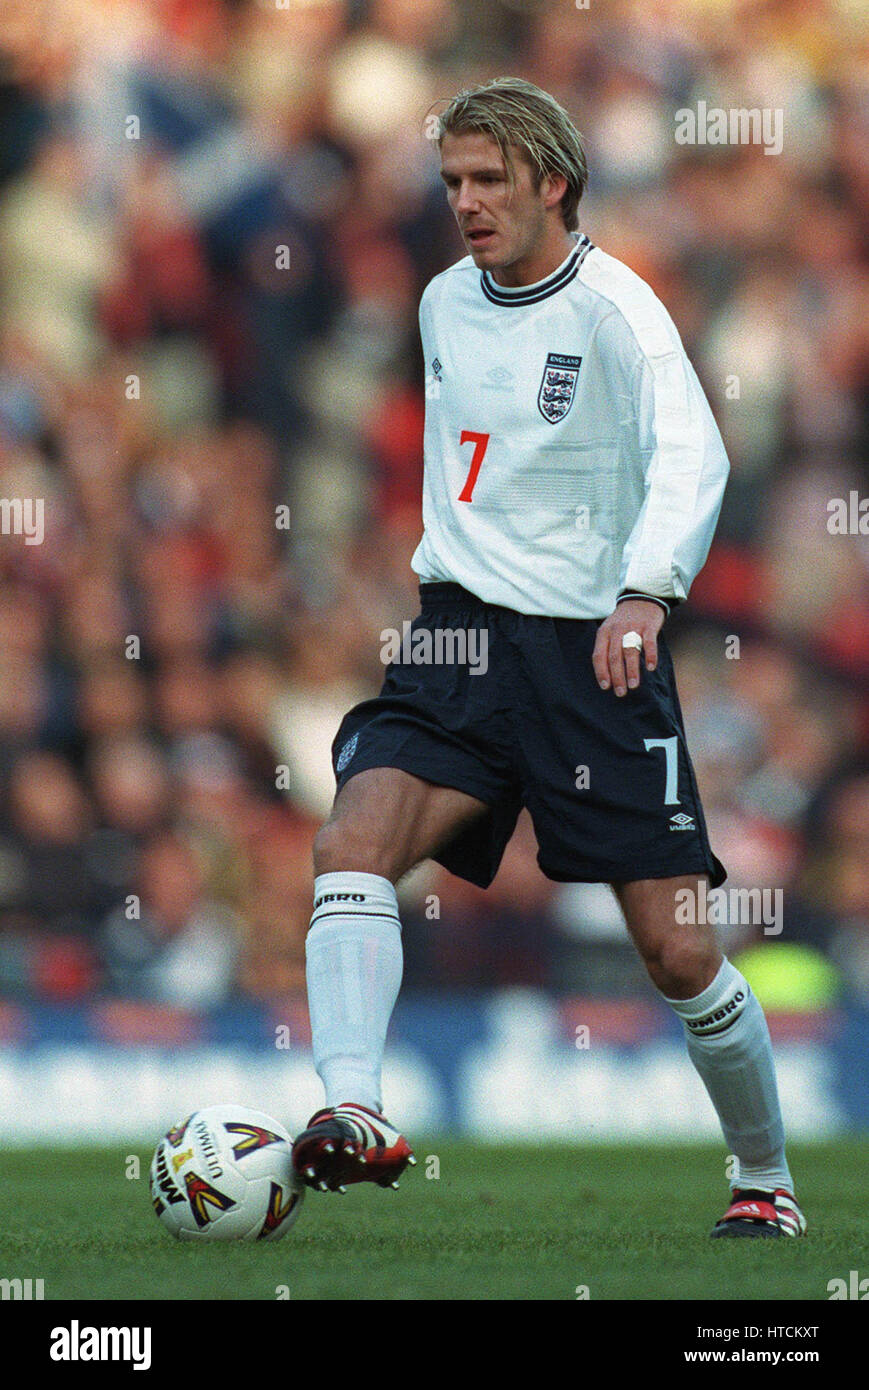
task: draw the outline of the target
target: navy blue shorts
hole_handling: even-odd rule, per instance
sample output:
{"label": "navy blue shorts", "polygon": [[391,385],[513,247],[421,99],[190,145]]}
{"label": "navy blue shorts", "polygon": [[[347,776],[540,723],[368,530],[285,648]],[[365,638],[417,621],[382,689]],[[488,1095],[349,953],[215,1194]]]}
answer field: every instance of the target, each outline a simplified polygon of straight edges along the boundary
{"label": "navy blue shorts", "polygon": [[389,665],[380,695],[356,705],[343,719],[331,753],[338,789],[359,772],[378,767],[393,767],[474,796],[488,805],[489,813],[461,831],[433,857],[451,872],[483,888],[492,882],[522,806],[527,806],[537,835],[539,865],[545,875],[556,881],[618,882],[708,873],[713,888],[725,881],[725,871],[711,850],[683,727],[671,657],[662,634],[656,671],[642,671],[640,686],[621,698],[599,687],[591,659],[599,621],[531,616],[483,602],[455,583],[421,584],[421,613],[410,625],[396,659]]}

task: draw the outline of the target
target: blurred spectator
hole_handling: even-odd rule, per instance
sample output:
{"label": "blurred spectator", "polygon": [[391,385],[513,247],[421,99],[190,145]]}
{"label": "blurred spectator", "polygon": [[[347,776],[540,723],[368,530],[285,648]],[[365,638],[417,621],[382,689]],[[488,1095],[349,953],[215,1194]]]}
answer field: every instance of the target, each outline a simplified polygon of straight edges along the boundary
{"label": "blurred spectator", "polygon": [[204,898],[201,868],[191,847],[179,835],[167,834],[156,837],[143,849],[134,875],[139,903],[117,908],[108,916],[103,929],[103,945],[108,981],[115,991],[181,1007],[206,1008],[223,1002],[231,992],[239,941],[239,923],[226,907]]}

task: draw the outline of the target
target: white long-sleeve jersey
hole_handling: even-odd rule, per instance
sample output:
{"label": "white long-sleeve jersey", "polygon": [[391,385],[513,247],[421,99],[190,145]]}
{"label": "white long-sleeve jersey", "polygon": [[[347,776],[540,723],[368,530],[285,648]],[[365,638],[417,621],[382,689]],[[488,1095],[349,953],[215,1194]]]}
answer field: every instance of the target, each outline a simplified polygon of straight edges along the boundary
{"label": "white long-sleeve jersey", "polygon": [[709,551],[728,472],[726,452],[709,406],[671,318],[649,286],[624,265],[577,234],[575,246],[561,266],[543,281],[517,289],[501,287],[467,256],[429,282],[420,302],[420,328],[426,367],[423,534],[411,564],[422,580],[454,580],[485,601],[526,613],[555,617],[604,618],[622,594],[647,594],[671,603],[685,598]]}

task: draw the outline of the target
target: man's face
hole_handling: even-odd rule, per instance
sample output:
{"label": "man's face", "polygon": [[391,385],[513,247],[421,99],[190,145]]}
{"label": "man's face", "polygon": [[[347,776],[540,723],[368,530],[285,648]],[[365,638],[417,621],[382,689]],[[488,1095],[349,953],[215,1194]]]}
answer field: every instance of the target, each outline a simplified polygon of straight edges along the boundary
{"label": "man's face", "polygon": [[510,266],[516,261],[532,258],[547,229],[547,211],[543,200],[548,181],[543,180],[539,191],[534,188],[531,167],[516,147],[512,148],[515,182],[512,191],[503,159],[495,142],[482,133],[446,134],[441,143],[441,176],[445,184],[449,203],[458,223],[465,244],[478,268],[490,270]]}

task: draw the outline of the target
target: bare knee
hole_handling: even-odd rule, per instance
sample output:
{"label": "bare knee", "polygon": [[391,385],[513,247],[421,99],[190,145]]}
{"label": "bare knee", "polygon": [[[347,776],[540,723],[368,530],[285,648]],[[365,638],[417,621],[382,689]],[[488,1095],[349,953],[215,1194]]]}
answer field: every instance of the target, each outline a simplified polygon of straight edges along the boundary
{"label": "bare knee", "polygon": [[346,818],[342,817],[325,823],[315,835],[313,846],[314,871],[316,875],[332,872],[365,872],[375,874],[395,881],[394,853],[368,830]]}
{"label": "bare knee", "polygon": [[720,966],[723,957],[712,935],[688,926],[676,926],[640,946],[641,954],[652,981],[666,997],[674,999],[690,999],[701,993],[712,981]]}
{"label": "bare knee", "polygon": [[642,880],[613,886],[624,912],[630,933],[655,986],[669,999],[683,1000],[695,997],[709,985],[720,967],[722,957],[711,924],[681,920],[677,910],[683,893],[696,894],[701,880],[691,875],[664,880]]}

